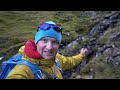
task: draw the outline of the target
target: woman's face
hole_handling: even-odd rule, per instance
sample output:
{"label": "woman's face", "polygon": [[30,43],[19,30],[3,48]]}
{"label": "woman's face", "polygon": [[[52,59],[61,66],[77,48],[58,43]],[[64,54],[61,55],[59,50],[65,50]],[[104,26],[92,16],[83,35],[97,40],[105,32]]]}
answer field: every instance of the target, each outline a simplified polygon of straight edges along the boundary
{"label": "woman's face", "polygon": [[56,55],[58,51],[59,45],[58,41],[56,39],[49,37],[44,37],[46,38],[42,38],[37,44],[37,50],[40,55],[45,59],[49,60],[55,58]]}

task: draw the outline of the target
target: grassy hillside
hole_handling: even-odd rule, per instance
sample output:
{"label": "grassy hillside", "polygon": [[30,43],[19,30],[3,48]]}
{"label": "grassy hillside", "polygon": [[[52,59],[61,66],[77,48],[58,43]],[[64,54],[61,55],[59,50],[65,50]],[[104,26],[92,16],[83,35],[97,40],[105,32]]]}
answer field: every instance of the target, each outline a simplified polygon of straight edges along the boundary
{"label": "grassy hillside", "polygon": [[57,23],[61,25],[63,28],[63,36],[62,43],[69,43],[74,39],[76,38],[84,32],[88,30],[90,21],[88,17],[80,17],[80,11],[0,11],[0,46],[0,56],[6,56],[3,59],[5,60],[18,51],[19,47],[23,45],[24,44],[26,40],[30,39],[34,39],[34,36],[36,32],[37,26],[41,23],[47,21],[52,20]]}
{"label": "grassy hillside", "polygon": [[[88,38],[87,35],[88,33],[94,25],[100,21],[105,16],[110,14],[112,12],[108,11],[104,12],[96,11],[95,13],[91,11],[0,11],[0,57],[3,56],[5,57],[1,60],[0,59],[0,63],[5,60],[6,60],[11,56],[18,52],[19,48],[23,45],[25,44],[26,40],[31,39],[35,40],[34,39],[34,38],[38,25],[43,22],[51,20],[61,25],[63,29],[62,34],[63,32],[62,39],[62,44],[64,45],[68,44],[77,38],[81,36],[84,36],[84,40],[76,44],[71,46],[72,47],[67,48],[69,52],[62,50],[62,54],[64,55],[71,56],[76,54],[76,53],[81,47],[82,46],[87,45],[90,40],[89,36]],[[105,62],[103,61],[107,58],[105,56],[101,55],[97,57],[95,57],[93,58],[90,63],[87,64],[81,71],[81,76],[84,78],[89,77],[89,73],[91,75],[90,69],[92,68],[93,69],[96,71],[95,74],[94,78],[110,78],[119,77],[120,73],[118,69],[118,71],[116,71],[109,65]],[[100,40],[100,44],[103,45],[110,42],[107,41],[110,41],[111,34],[116,34],[118,31],[120,27],[115,29],[110,30],[107,32],[105,32],[103,36],[101,36]],[[120,42],[114,42],[118,47],[120,46]],[[76,74],[76,72],[74,76],[78,75]]]}
{"label": "grassy hillside", "polygon": [[54,14],[54,12],[42,11],[0,11],[0,35],[1,33],[0,38],[0,51],[3,56],[4,53],[6,57],[5,59],[16,53],[17,53],[18,50],[20,46],[24,44],[27,39],[34,39],[34,35],[35,35],[38,24],[44,21],[52,19],[52,17]]}

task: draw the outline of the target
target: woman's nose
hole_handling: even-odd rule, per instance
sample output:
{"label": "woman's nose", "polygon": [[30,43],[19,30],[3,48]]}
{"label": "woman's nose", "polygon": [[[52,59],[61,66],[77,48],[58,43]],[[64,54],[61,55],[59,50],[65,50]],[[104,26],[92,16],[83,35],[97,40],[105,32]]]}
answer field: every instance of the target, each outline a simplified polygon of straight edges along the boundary
{"label": "woman's nose", "polygon": [[53,47],[52,43],[50,42],[48,42],[46,48],[49,50],[51,50]]}

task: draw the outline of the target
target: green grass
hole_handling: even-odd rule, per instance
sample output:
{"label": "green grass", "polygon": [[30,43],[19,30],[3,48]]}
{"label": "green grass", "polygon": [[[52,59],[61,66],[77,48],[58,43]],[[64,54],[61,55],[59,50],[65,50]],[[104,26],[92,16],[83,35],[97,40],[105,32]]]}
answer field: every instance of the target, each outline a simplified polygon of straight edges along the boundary
{"label": "green grass", "polygon": [[[3,51],[10,47],[14,46],[16,44],[22,43],[29,39],[34,39],[35,34],[37,29],[37,26],[41,23],[47,21],[52,20],[57,23],[61,25],[63,29],[63,36],[62,43],[69,43],[81,34],[86,31],[88,27],[84,27],[88,24],[86,22],[90,21],[89,20],[89,18],[83,17],[79,18],[78,15],[79,11],[75,11],[75,14],[74,11],[0,11],[0,43],[0,50]],[[69,36],[67,35],[68,33],[70,34]],[[6,53],[10,53],[10,51],[9,51]],[[14,55],[14,52],[13,53]]]}
{"label": "green grass", "polygon": [[[6,56],[2,59],[5,60],[6,60],[13,55],[16,54],[21,46],[24,45],[25,41],[29,39],[33,39],[34,41],[35,32],[36,34],[37,27],[40,23],[51,20],[61,25],[63,29],[62,34],[63,32],[62,39],[62,44],[69,43],[79,36],[84,36],[88,31],[89,33],[90,28],[98,22],[104,16],[103,14],[107,12],[102,12],[100,15],[100,11],[96,12],[99,13],[99,14],[96,19],[92,20],[89,16],[89,15],[84,16],[80,15],[82,14],[82,11],[0,11],[0,52],[0,56],[4,55]],[[101,55],[100,56],[93,58],[93,59],[90,63],[85,66],[81,72],[82,75],[84,76],[89,75],[90,71],[90,68],[94,68],[96,72],[94,73],[96,74],[95,78],[115,78],[120,77],[120,72],[116,70],[115,70],[105,63],[105,57]],[[62,54],[72,56],[77,51],[78,51],[81,46],[87,45],[88,42],[89,44],[89,37],[86,36],[85,39],[70,47],[70,49],[68,48],[70,52],[67,53],[63,50]],[[111,30],[106,31],[103,36],[101,36],[100,40],[100,44],[104,44],[103,45],[109,41],[111,37],[111,34],[115,34],[118,32],[119,28],[118,26],[118,28]],[[120,46],[120,42],[115,42],[115,43],[119,48]],[[76,73],[73,73],[72,76],[75,77],[76,77]]]}
{"label": "green grass", "polygon": [[[43,22],[51,20],[61,25],[63,29],[62,34],[63,32],[62,39],[62,44],[69,43],[73,41],[76,37],[84,35],[87,32],[89,32],[90,26],[95,24],[98,19],[96,20],[91,20],[89,16],[80,16],[81,11],[0,11],[0,46],[0,51],[7,51],[3,53],[7,53],[6,57],[8,58],[12,55],[14,55],[22,44],[19,46],[17,46],[15,47],[14,46],[20,43],[24,43],[25,41],[29,39],[33,39],[34,41],[34,38],[38,25]],[[85,44],[89,41],[87,40],[85,41],[84,41],[81,43]],[[78,45],[73,48],[74,49],[78,49],[76,48],[80,45],[78,43]],[[9,48],[12,47],[14,47],[14,48]],[[10,51],[13,50],[12,52]],[[1,52],[0,55],[2,54]]]}
{"label": "green grass", "polygon": [[[17,45],[15,44],[23,43],[27,40],[30,39],[34,39],[35,34],[37,29],[37,27],[40,23],[50,19],[52,20],[52,16],[53,16],[55,12],[45,11],[0,11],[0,35],[1,33],[0,38],[0,52],[5,51],[7,52],[2,52],[7,54],[6,57],[8,58],[12,55],[16,53],[17,53],[18,50],[20,46],[16,46],[16,47],[13,46]],[[9,47],[15,47],[10,49],[8,48],[11,48]],[[1,52],[0,55],[2,54]],[[6,51],[7,50],[9,51]]]}
{"label": "green grass", "polygon": [[106,63],[106,57],[102,56],[104,55],[100,55],[97,57],[95,57],[91,60],[93,61],[88,62],[90,63],[88,64],[83,68],[82,68],[81,72],[80,72],[82,77],[85,78],[89,76],[91,67],[93,70],[94,68],[95,77],[92,79],[114,79],[120,77],[120,70],[116,69],[115,69],[110,65]]}
{"label": "green grass", "polygon": [[[119,22],[116,28],[113,28],[109,29],[100,37],[100,41],[99,39],[101,45],[104,45],[106,43],[110,43],[111,42],[111,38],[114,38],[112,36],[118,35],[117,34],[119,31],[120,27],[119,24],[120,24]],[[118,44],[119,47],[119,43],[117,42],[115,43]]]}

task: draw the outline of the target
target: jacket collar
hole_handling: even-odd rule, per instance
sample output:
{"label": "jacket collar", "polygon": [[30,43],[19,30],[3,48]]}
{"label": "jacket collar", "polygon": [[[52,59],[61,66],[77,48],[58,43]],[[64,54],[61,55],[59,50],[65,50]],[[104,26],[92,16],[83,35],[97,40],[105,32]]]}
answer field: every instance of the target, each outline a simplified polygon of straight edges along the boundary
{"label": "jacket collar", "polygon": [[26,55],[25,56],[24,50],[25,46],[23,46],[19,49],[18,53],[22,54],[22,59],[29,61],[39,66],[53,66],[55,62],[55,59],[51,60],[41,59],[37,59],[31,58]]}

